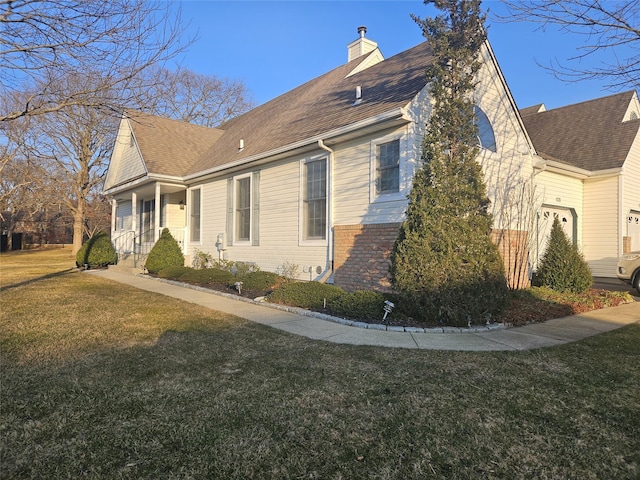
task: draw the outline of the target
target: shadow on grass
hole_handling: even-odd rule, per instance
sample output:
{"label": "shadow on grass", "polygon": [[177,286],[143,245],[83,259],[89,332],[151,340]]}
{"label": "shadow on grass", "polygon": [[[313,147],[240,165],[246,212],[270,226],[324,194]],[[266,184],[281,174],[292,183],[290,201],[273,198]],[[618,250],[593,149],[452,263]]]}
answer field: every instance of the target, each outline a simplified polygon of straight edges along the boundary
{"label": "shadow on grass", "polygon": [[0,292],[6,291],[15,288],[27,285],[52,278],[66,275],[73,272],[78,270],[74,267],[64,270],[55,272],[33,278],[13,284],[2,287],[0,287]]}

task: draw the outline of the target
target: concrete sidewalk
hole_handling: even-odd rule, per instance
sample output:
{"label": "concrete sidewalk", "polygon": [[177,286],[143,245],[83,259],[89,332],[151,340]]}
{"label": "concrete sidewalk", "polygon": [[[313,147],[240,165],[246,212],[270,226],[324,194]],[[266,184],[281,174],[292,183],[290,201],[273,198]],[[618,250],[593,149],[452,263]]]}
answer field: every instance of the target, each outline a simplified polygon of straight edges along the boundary
{"label": "concrete sidewalk", "polygon": [[313,339],[345,344],[383,346],[387,347],[466,351],[491,351],[524,350],[558,345],[575,341],[640,321],[640,302],[632,303],[520,327],[486,329],[480,328],[472,332],[452,333],[441,333],[379,330],[346,325],[313,316],[313,312],[308,312],[296,309],[284,309],[257,302],[240,300],[199,288],[194,288],[139,275],[134,275],[113,270],[89,270],[88,273],[144,290],[151,291],[247,319],[254,322]]}

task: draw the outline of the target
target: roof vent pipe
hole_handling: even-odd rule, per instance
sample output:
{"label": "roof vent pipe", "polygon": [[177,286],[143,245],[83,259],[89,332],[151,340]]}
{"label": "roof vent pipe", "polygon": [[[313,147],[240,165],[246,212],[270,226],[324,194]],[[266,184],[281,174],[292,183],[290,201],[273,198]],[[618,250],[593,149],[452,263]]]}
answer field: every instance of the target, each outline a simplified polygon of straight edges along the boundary
{"label": "roof vent pipe", "polygon": [[239,142],[239,146],[238,151],[242,151],[244,148],[244,139],[240,139]]}
{"label": "roof vent pipe", "polygon": [[355,93],[355,101],[353,105],[357,105],[361,103],[362,101],[362,90],[361,86],[356,86]]}

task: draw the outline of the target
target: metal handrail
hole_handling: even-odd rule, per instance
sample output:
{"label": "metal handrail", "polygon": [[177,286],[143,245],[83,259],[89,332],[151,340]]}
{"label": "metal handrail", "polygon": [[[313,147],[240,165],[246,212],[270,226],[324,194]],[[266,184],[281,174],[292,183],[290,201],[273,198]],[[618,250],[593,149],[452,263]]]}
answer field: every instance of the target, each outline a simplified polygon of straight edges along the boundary
{"label": "metal handrail", "polygon": [[121,258],[121,254],[122,255],[133,252],[135,248],[135,231],[129,230],[122,233],[116,237],[111,240],[115,248],[119,258]]}
{"label": "metal handrail", "polygon": [[136,268],[139,260],[143,255],[146,256],[149,252],[155,242],[154,236],[152,242],[143,242],[142,239],[149,238],[150,234],[154,233],[155,229],[148,229],[135,237],[134,244],[134,268]]}

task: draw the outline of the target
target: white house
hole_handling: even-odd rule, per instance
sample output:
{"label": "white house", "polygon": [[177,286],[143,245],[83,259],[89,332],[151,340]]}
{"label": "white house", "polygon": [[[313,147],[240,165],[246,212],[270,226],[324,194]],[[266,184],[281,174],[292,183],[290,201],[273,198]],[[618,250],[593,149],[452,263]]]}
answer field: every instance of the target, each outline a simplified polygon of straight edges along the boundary
{"label": "white house", "polygon": [[[377,45],[359,29],[360,36],[348,46],[348,62],[213,130],[131,111],[122,119],[103,191],[113,198],[112,240],[122,252],[156,241],[162,228],[167,226],[182,245],[188,259],[197,249],[226,260],[256,262],[263,270],[273,270],[286,263],[300,266],[300,278],[333,282],[348,289],[367,288],[388,289],[388,257],[404,214],[413,175],[419,165],[421,139],[432,108],[424,74],[433,57],[426,42],[385,60]],[[504,207],[509,191],[528,183],[545,161],[537,156],[488,42],[482,52],[483,64],[475,97],[482,149],[478,160],[483,164],[489,194],[494,206],[494,235],[509,259],[515,254],[504,249],[529,233],[518,227]]]}
{"label": "white house", "polygon": [[541,172],[536,175],[536,187],[541,203],[536,231],[537,242],[533,250],[534,256],[542,250],[554,216],[559,215],[566,232],[581,248],[595,277],[616,277],[616,262],[623,253],[640,249],[640,103],[636,92],[630,91],[606,97],[550,110],[540,105],[521,110],[524,123],[537,152],[544,160]]}

